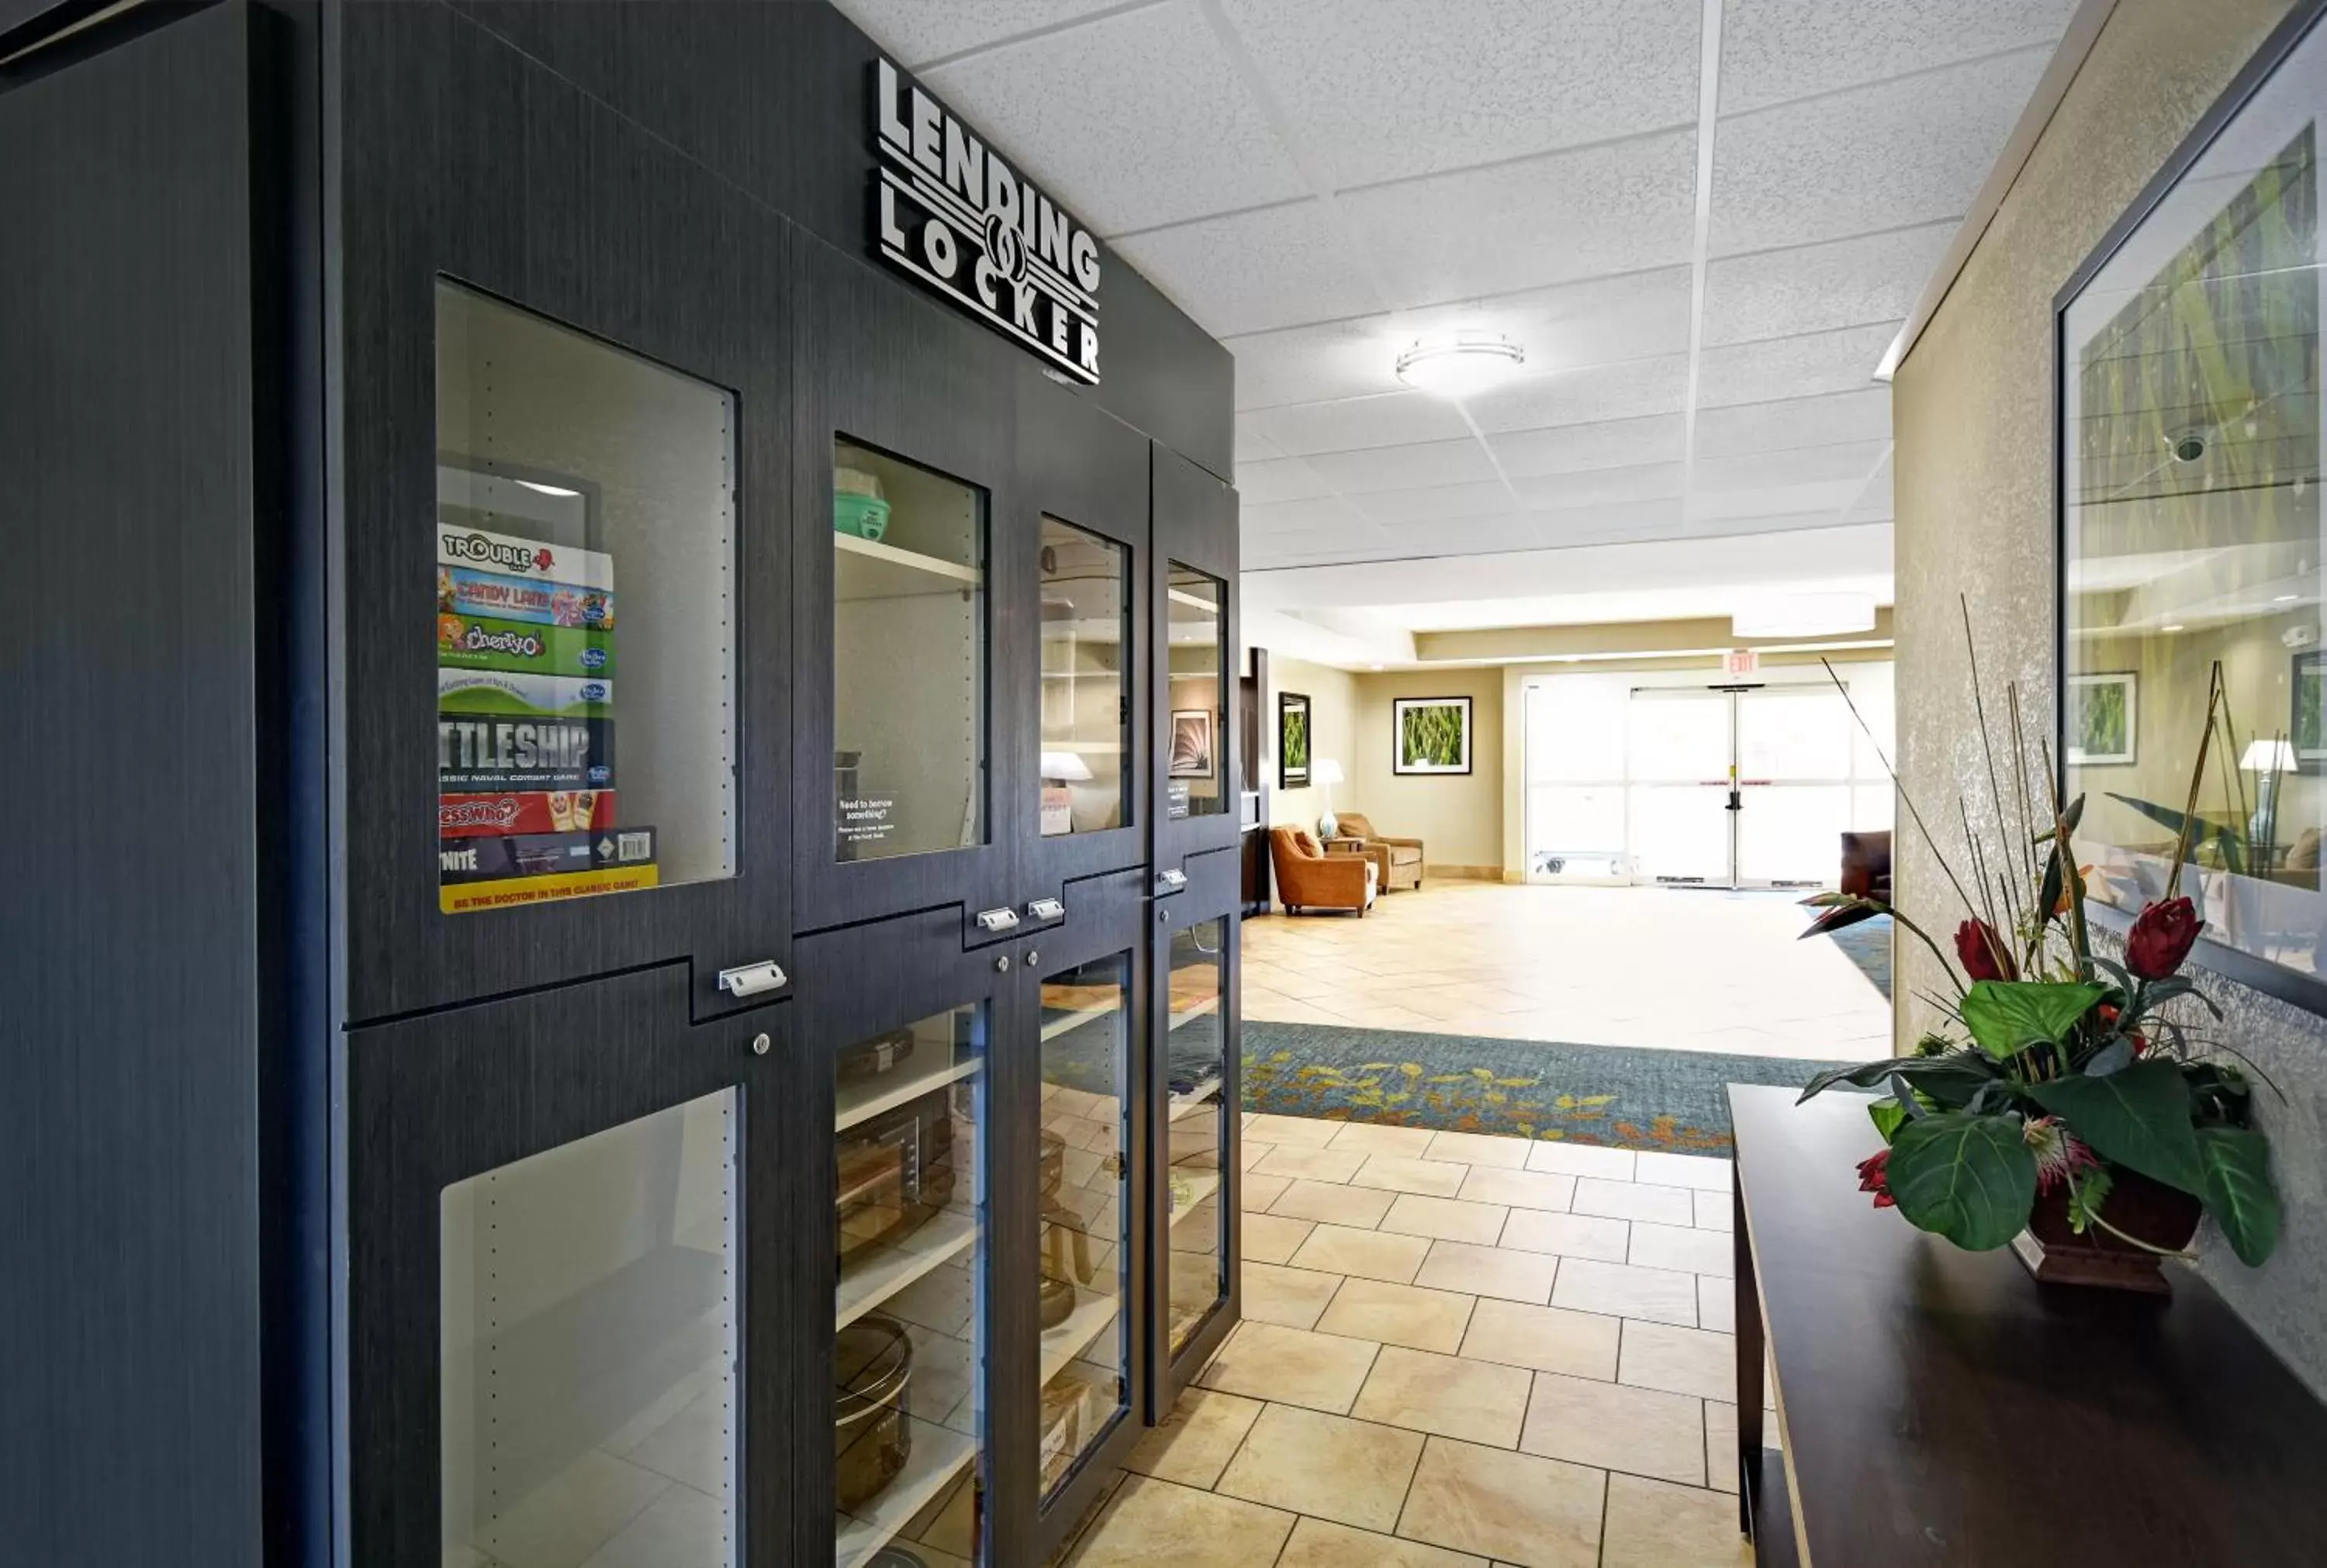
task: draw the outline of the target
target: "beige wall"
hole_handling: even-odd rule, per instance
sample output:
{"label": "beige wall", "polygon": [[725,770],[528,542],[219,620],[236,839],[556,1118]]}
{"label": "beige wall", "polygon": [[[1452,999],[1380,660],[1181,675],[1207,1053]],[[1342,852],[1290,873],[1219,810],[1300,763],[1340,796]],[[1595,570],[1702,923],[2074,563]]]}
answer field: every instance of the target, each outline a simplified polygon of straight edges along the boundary
{"label": "beige wall", "polygon": [[[1995,831],[1972,705],[1958,594],[1968,595],[1989,695],[2017,680],[2035,733],[2051,736],[2055,614],[2052,297],[2285,13],[2287,0],[2120,0],[2014,187],[1895,381],[1897,648],[1902,780],[1957,863],[1964,854],[1954,803],[1960,794],[1983,835]],[[2327,1331],[2316,1304],[2327,1296],[2327,1178],[2320,1153],[2327,1133],[2327,1031],[2316,1018],[2217,980],[2207,983],[2230,1013],[2224,1033],[2263,1064],[2289,1096],[2284,1106],[2262,1097],[2287,1213],[2285,1241],[2266,1271],[2245,1271],[2210,1237],[2201,1268],[2317,1387],[2327,1390]],[[1894,868],[1901,907],[1945,926],[1963,917],[1931,853],[1902,821]],[[1934,964],[1911,941],[1898,944],[1902,999],[1937,985]],[[1929,1014],[1908,1000],[1900,1018],[1902,1043],[1913,1039]],[[2142,713],[2142,725],[2174,723],[2173,715]]]}
{"label": "beige wall", "polygon": [[[1352,784],[1336,793],[1336,803],[1365,813],[1380,833],[1424,839],[1427,868],[1496,869],[1502,865],[1503,685],[1500,668],[1361,674],[1356,677],[1358,743],[1355,760],[1342,759]],[[1472,699],[1472,773],[1466,775],[1398,775],[1394,772],[1394,702],[1396,698],[1468,696]]]}
{"label": "beige wall", "polygon": [[1332,758],[1341,763],[1350,782],[1333,789],[1336,806],[1355,805],[1354,782],[1360,776],[1354,762],[1360,744],[1356,678],[1346,671],[1273,656],[1268,664],[1268,689],[1263,695],[1261,738],[1268,791],[1267,820],[1271,826],[1300,826],[1314,832],[1324,806],[1324,792],[1317,788],[1284,791],[1277,789],[1277,695],[1285,690],[1307,695],[1311,700],[1312,759]]}

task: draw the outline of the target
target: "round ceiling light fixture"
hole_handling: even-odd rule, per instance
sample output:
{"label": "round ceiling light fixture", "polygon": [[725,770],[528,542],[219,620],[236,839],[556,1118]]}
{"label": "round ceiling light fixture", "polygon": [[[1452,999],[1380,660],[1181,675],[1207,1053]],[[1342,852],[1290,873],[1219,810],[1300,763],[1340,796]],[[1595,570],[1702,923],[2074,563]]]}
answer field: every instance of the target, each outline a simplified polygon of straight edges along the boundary
{"label": "round ceiling light fixture", "polygon": [[1516,375],[1525,363],[1524,349],[1506,336],[1494,332],[1465,331],[1419,339],[1397,357],[1396,372],[1406,385],[1434,395],[1447,397],[1464,397],[1487,389]]}
{"label": "round ceiling light fixture", "polygon": [[1871,630],[1876,623],[1876,604],[1872,595],[1843,593],[1771,596],[1742,608],[1733,613],[1733,635],[1739,638],[1814,637]]}

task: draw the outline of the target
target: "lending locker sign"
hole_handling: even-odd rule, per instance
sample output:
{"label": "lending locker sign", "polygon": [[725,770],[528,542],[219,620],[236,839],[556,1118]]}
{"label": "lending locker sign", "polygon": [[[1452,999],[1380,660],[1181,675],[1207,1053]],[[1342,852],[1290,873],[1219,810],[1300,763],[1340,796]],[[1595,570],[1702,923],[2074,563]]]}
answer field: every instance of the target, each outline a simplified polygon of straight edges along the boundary
{"label": "lending locker sign", "polygon": [[874,186],[875,243],[881,259],[1035,351],[1066,375],[1090,385],[1099,382],[1097,293],[1101,276],[1098,243],[1089,229],[1011,168],[921,86],[906,82],[892,61],[881,57],[874,67],[874,131],[879,161]]}

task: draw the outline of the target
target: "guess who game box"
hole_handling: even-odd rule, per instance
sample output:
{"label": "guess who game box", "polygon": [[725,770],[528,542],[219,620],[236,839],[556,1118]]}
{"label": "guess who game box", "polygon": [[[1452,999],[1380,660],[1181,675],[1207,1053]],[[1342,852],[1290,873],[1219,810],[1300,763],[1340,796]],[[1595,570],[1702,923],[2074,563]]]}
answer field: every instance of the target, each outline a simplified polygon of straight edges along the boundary
{"label": "guess who game box", "polygon": [[450,525],[437,528],[440,906],[448,914],[652,887],[659,881],[651,827],[619,826],[615,754],[614,571],[611,555]]}

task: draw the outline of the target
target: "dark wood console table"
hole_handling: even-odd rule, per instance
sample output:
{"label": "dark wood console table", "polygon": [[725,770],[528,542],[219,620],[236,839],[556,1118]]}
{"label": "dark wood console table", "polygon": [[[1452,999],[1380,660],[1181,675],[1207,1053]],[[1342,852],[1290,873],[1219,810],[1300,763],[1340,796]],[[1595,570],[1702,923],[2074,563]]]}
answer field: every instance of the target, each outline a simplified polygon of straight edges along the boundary
{"label": "dark wood console table", "polygon": [[[1838,1567],[2244,1568],[2327,1563],[2327,1411],[2195,1274],[2173,1264],[2172,1299],[2038,1284],[2008,1251],[1970,1255],[1915,1229],[1856,1190],[1855,1163],[1882,1146],[1858,1097],[1830,1094],[1797,1107],[1791,1088],[1730,1087],[1737,1153],[1735,1243],[1741,1512],[1762,1563]],[[1762,1463],[1764,1340],[1774,1373],[1784,1463]]]}

